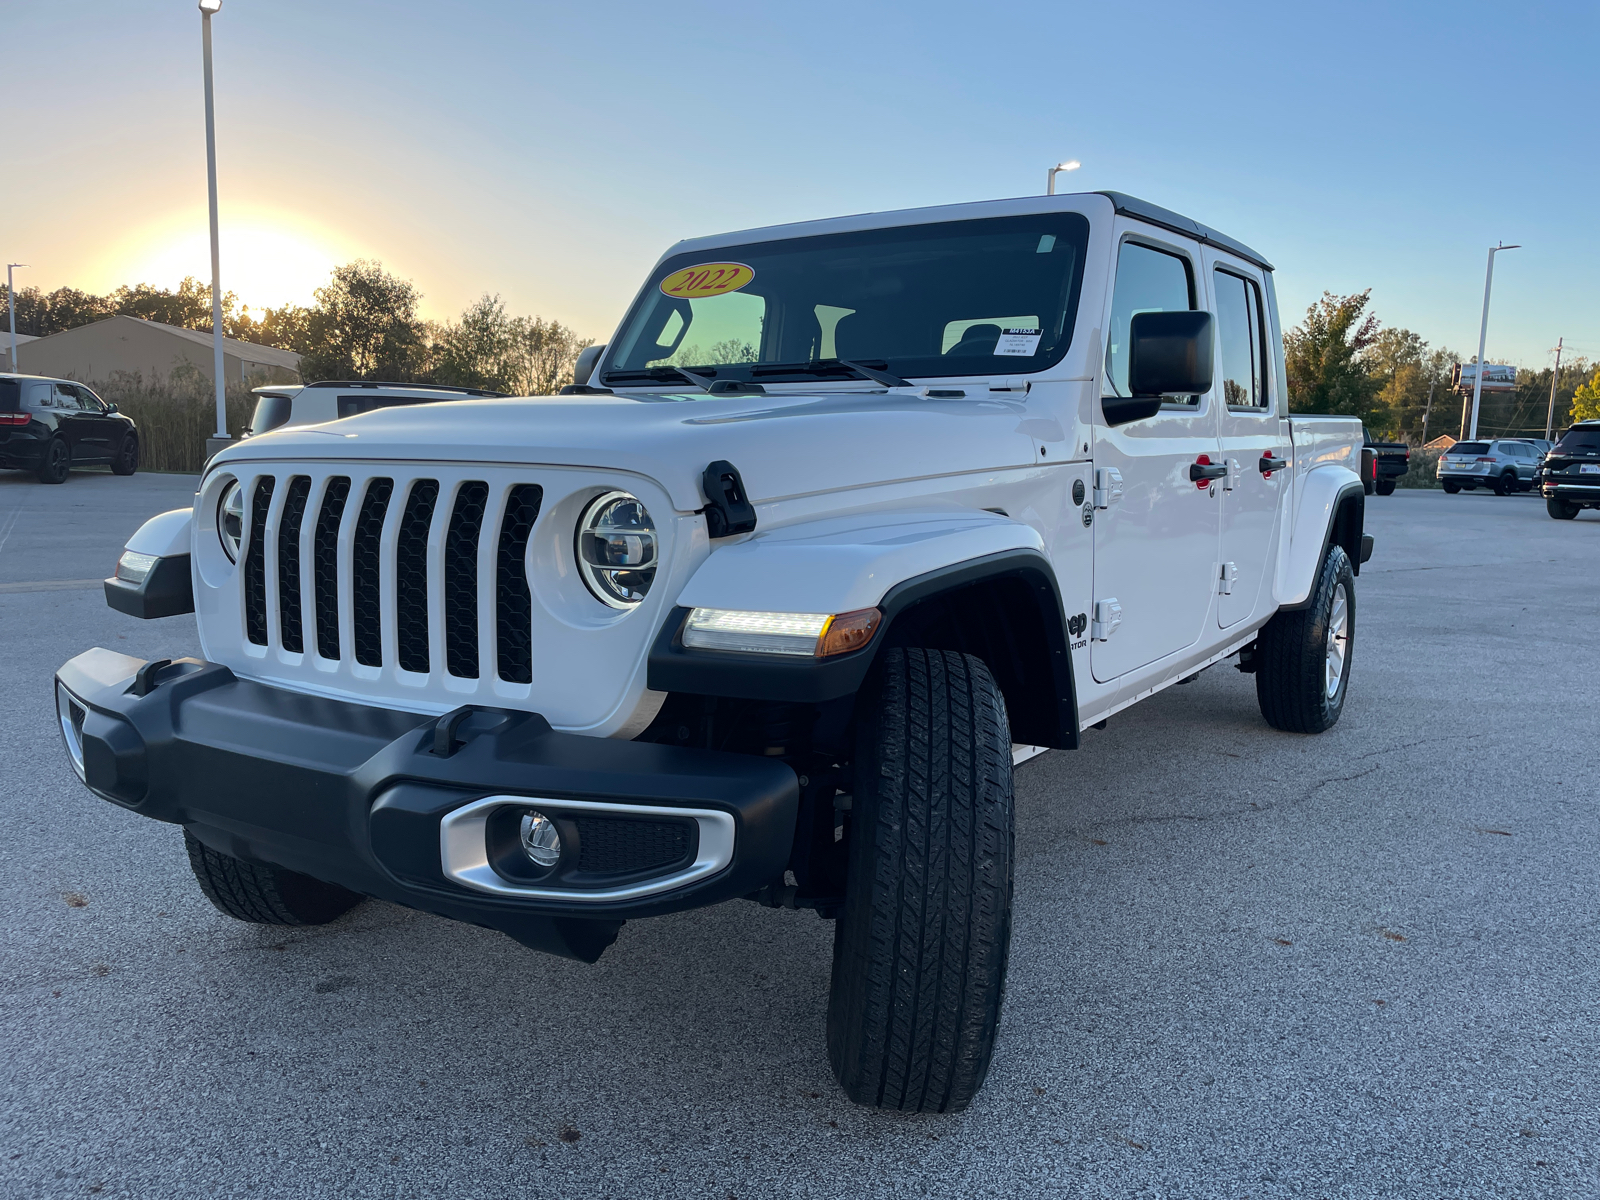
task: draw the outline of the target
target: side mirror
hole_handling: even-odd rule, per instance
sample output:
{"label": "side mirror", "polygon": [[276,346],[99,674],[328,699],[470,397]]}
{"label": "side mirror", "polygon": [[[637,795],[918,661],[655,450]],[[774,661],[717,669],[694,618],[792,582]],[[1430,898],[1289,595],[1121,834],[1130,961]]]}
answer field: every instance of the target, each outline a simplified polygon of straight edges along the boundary
{"label": "side mirror", "polygon": [[574,383],[580,386],[587,385],[601,357],[607,348],[607,344],[597,344],[586,347],[580,352],[576,361],[574,373]]}
{"label": "side mirror", "polygon": [[113,403],[108,403],[105,410],[108,415],[115,414],[119,411],[117,403],[111,402]]}
{"label": "side mirror", "polygon": [[1112,426],[1146,418],[1158,412],[1164,396],[1200,394],[1210,390],[1213,382],[1213,342],[1211,313],[1202,311],[1143,312],[1130,319],[1129,397],[1105,397],[1102,404],[1107,423]]}

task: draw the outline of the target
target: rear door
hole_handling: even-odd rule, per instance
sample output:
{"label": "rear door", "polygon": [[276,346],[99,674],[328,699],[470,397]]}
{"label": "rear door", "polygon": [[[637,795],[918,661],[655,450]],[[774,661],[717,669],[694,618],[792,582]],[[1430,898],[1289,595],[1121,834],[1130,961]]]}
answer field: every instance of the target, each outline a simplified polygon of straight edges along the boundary
{"label": "rear door", "polygon": [[1275,461],[1289,461],[1290,438],[1283,399],[1274,394],[1264,280],[1260,270],[1238,258],[1208,249],[1206,255],[1214,315],[1217,414],[1221,451],[1229,470],[1220,487],[1219,625],[1225,629],[1249,619],[1271,596],[1267,585],[1288,486],[1286,471],[1271,469]]}
{"label": "rear door", "polygon": [[[1098,419],[1095,428],[1094,595],[1100,636],[1090,644],[1094,679],[1105,682],[1194,645],[1206,633],[1215,585],[1220,507],[1214,485],[1191,482],[1188,469],[1202,457],[1215,464],[1220,453],[1212,394],[1174,399],[1152,417],[1111,428]],[[1107,328],[1101,395],[1127,395],[1129,325],[1138,312],[1204,309],[1205,287],[1198,244],[1119,220],[1119,250]],[[1121,622],[1113,632],[1107,628],[1113,605],[1120,607]]]}
{"label": "rear door", "polygon": [[70,384],[58,382],[52,385],[52,405],[57,417],[57,429],[70,446],[73,463],[93,462],[104,455],[97,449],[94,438],[95,430],[90,413],[86,412],[77,388]]}

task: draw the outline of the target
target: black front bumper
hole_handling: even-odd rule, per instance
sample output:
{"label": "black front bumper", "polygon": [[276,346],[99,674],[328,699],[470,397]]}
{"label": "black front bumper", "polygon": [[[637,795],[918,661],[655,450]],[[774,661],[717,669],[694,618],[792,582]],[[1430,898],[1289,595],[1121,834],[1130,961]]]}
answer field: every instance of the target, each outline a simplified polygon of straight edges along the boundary
{"label": "black front bumper", "polygon": [[[164,665],[94,649],[66,663],[56,674],[58,712],[69,753],[86,784],[98,795],[146,816],[183,825],[208,846],[239,858],[277,865],[381,899],[505,932],[536,948],[592,960],[608,944],[621,920],[705,906],[755,891],[782,875],[789,859],[798,805],[798,780],[787,764],[758,757],[556,733],[539,714],[483,707],[449,720],[317,697],[236,678],[227,667],[190,659]],[[463,885],[445,874],[440,825],[450,813],[491,797],[562,815],[564,800],[576,810],[599,803],[643,820],[668,809],[705,811],[708,825],[733,832],[727,865],[662,889],[635,874],[627,888],[606,888],[604,879],[574,871],[572,887],[558,896],[517,894],[522,881],[479,871],[501,894]]]}

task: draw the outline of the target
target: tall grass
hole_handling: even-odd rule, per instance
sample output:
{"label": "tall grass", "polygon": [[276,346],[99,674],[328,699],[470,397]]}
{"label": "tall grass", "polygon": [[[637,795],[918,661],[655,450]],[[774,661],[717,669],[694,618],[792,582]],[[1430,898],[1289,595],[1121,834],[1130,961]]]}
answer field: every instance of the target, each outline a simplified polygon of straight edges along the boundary
{"label": "tall grass", "polygon": [[[141,467],[148,470],[198,473],[204,465],[206,439],[215,433],[215,395],[211,380],[189,364],[182,364],[169,375],[144,378],[141,373],[117,372],[108,379],[90,383],[105,401],[112,402],[136,423],[140,441]],[[250,389],[261,381],[253,379],[245,384],[229,384],[226,397],[227,423],[229,434],[237,439],[249,421],[256,401]]]}

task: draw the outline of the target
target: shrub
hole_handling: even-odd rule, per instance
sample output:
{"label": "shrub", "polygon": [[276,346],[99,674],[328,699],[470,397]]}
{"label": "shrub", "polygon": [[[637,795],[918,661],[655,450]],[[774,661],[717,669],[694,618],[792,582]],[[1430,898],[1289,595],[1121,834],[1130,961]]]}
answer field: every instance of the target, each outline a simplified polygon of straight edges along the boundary
{"label": "shrub", "polygon": [[1436,449],[1425,449],[1421,444],[1412,444],[1406,473],[1396,481],[1398,487],[1436,489],[1440,486],[1437,479],[1437,462],[1444,451]]}

